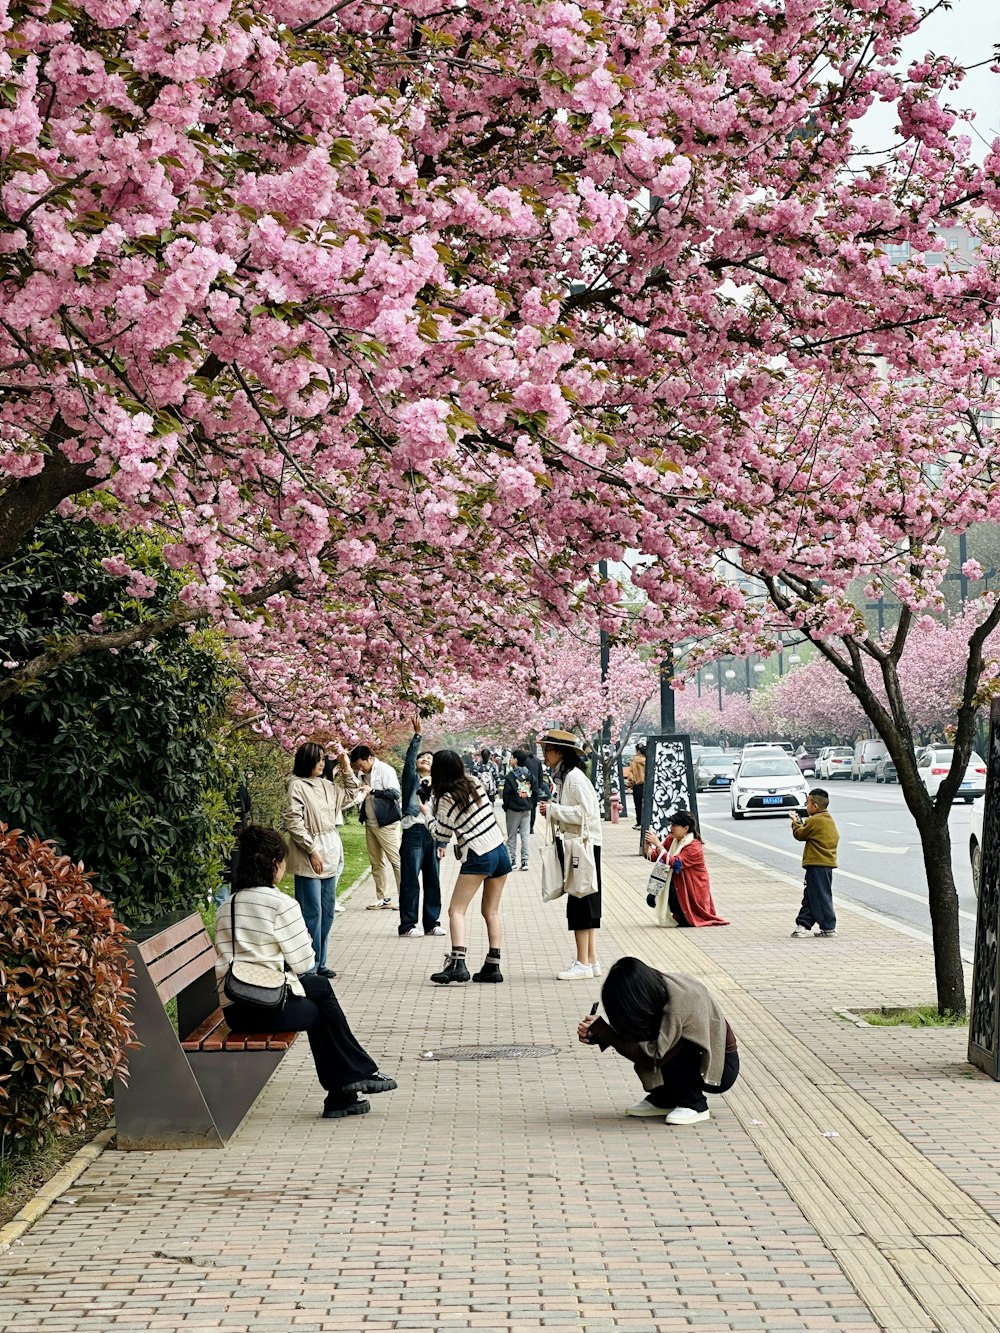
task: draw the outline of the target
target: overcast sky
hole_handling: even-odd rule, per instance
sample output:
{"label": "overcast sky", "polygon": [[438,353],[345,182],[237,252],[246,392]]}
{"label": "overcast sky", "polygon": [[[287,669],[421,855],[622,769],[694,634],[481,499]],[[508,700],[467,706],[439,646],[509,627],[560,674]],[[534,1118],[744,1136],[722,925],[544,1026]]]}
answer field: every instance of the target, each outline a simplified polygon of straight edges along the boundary
{"label": "overcast sky", "polygon": [[[918,34],[903,45],[903,58],[907,63],[929,52],[948,55],[966,66],[989,60],[1000,41],[1000,0],[953,0],[952,9],[934,14],[925,21]],[[972,134],[974,156],[981,161],[985,150],[982,139],[991,140],[1000,134],[1000,77],[985,66],[968,74],[958,94],[946,93],[943,100],[959,109],[969,108],[977,113]],[[895,116],[884,108],[872,112],[860,125],[857,134],[858,140],[873,149],[885,147],[889,143]]]}

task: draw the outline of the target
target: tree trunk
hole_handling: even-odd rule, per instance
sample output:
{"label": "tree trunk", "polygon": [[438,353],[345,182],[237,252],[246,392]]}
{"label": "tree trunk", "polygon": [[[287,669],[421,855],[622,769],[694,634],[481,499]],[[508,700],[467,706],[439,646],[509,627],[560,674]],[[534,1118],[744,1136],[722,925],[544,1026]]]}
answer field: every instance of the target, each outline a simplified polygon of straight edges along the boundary
{"label": "tree trunk", "polygon": [[948,1012],[960,1015],[966,1014],[966,997],[958,915],[959,908],[952,867],[950,834],[947,810],[939,811],[932,804],[933,816],[918,825],[928,888],[928,900],[933,940],[938,1009],[942,1015]]}

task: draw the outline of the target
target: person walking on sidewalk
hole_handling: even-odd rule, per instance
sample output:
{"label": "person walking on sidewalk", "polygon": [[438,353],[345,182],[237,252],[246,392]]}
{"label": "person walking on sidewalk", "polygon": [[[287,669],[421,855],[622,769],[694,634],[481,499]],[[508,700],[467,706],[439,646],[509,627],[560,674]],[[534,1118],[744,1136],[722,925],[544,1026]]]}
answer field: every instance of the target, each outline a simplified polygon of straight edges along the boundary
{"label": "person walking on sidewalk", "polygon": [[350,765],[365,783],[361,815],[365,828],[366,843],[375,889],[375,900],[366,910],[394,910],[390,889],[390,872],[398,894],[401,874],[400,853],[402,829],[401,788],[396,772],[388,763],[376,757],[368,746],[358,744],[350,752]]}
{"label": "person walking on sidewalk", "polygon": [[608,1019],[587,1015],[578,1025],[578,1041],[606,1050],[609,1046],[632,1061],[647,1096],[625,1111],[629,1116],[663,1118],[669,1125],[689,1125],[711,1118],[705,1093],[721,1094],[731,1089],[739,1074],[739,1058],[736,1037],[713,996],[701,982],[689,976],[661,973],[635,957],[624,957],[611,966],[600,996]]}
{"label": "person walking on sidewalk", "polygon": [[287,787],[283,825],[290,838],[289,867],[294,875],[294,892],[310,935],[320,977],[331,978],[336,974],[327,967],[328,940],[336,909],[336,886],[344,865],[344,852],[337,825],[342,819],[343,809],[356,801],[359,788],[346,757],[343,753],[338,762],[339,772],[333,781],[324,778],[325,758],[323,747],[309,741],[298,748]]}
{"label": "person walking on sidewalk", "polygon": [[556,795],[553,800],[541,802],[537,809],[544,818],[551,813],[559,829],[580,834],[590,839],[596,865],[597,891],[582,898],[567,894],[567,926],[575,935],[576,958],[568,968],[556,975],[559,980],[582,980],[602,975],[596,952],[596,938],[601,922],[602,899],[601,880],[601,849],[603,838],[601,810],[596,791],[585,771],[586,760],[584,750],[572,733],[551,729],[540,741],[545,761],[555,781]]}
{"label": "person walking on sidewalk", "polygon": [[538,801],[542,799],[543,785],[543,765],[541,759],[535,755],[533,747],[524,746],[517,752],[525,755],[524,764],[531,774],[534,786],[534,795],[530,815],[530,832],[534,832]]}
{"label": "person walking on sidewalk", "polygon": [[[443,936],[445,932],[440,924],[441,896],[438,855],[430,827],[433,818],[430,800],[430,776],[433,754],[429,751],[418,751],[422,740],[422,724],[417,716],[413,722],[414,732],[405,756],[401,780],[403,817],[400,854],[399,933],[400,937]],[[423,888],[422,927],[418,925],[421,881]]]}
{"label": "person walking on sidewalk", "polygon": [[642,822],[644,795],[644,785],[646,761],[646,746],[644,742],[639,742],[636,747],[636,753],[624,773],[628,784],[633,795],[636,821],[634,826],[637,830],[641,828]]}
{"label": "person walking on sidewalk", "polygon": [[527,871],[529,867],[529,839],[532,810],[537,801],[537,789],[526,761],[525,753],[519,750],[512,753],[509,768],[504,780],[502,806],[506,816],[507,848],[512,867],[516,861],[517,842],[520,837],[520,871]]}
{"label": "person walking on sidewalk", "polygon": [[671,878],[664,891],[646,896],[648,905],[656,908],[658,926],[665,927],[675,924],[680,927],[725,926],[731,923],[717,914],[712,896],[702,843],[694,815],[688,810],[679,810],[671,818],[668,836],[661,840],[650,829],[645,836],[645,854],[648,860],[668,862],[671,869]]}
{"label": "person walking on sidewalk", "polygon": [[431,769],[431,780],[435,819],[434,835],[441,858],[454,836],[458,859],[465,857],[453,890],[449,906],[451,949],[442,970],[431,975],[431,981],[443,985],[471,980],[466,964],[466,915],[472,900],[481,884],[484,888],[481,909],[487,930],[488,952],[482,969],[471,978],[474,982],[499,983],[504,979],[500,968],[502,937],[500,903],[511,864],[495,815],[493,802],[478,779],[467,774],[460,755],[450,749],[434,753]]}
{"label": "person walking on sidewalk", "polygon": [[[327,1094],[322,1115],[331,1119],[368,1113],[371,1105],[363,1094],[393,1091],[398,1084],[382,1073],[354,1035],[329,982],[314,971],[316,959],[300,905],[276,887],[284,874],[289,848],[278,831],[250,824],[239,836],[239,856],[234,875],[232,897],[217,910],[215,943],[219,957],[215,968],[218,994],[227,1026],[235,1033],[306,1031],[319,1081]],[[233,1002],[225,995],[225,976],[233,959],[273,970],[287,978],[288,995],[283,1006],[272,1008]]]}
{"label": "person walking on sidewalk", "polygon": [[804,869],[804,894],[791,937],[798,938],[812,936],[814,926],[818,924],[820,937],[836,937],[837,926],[832,889],[833,870],[837,867],[838,828],[828,810],[829,796],[827,790],[816,788],[808,793],[806,804],[807,817],[803,820],[796,811],[790,815],[793,838],[805,844],[801,861]]}

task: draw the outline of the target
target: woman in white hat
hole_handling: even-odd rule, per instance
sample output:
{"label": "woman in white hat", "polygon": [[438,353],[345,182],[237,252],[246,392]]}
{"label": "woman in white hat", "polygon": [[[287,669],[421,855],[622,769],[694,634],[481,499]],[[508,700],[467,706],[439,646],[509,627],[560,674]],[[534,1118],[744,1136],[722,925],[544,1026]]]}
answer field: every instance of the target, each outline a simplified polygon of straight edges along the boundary
{"label": "woman in white hat", "polygon": [[539,804],[539,813],[544,817],[551,814],[559,828],[575,828],[589,838],[595,857],[598,887],[596,893],[580,898],[567,894],[567,925],[575,933],[576,959],[567,969],[557,974],[559,980],[589,979],[602,974],[596,953],[596,935],[601,923],[601,863],[602,828],[601,811],[596,791],[586,774],[584,752],[577,738],[570,732],[552,729],[545,733],[540,742],[545,763],[552,773],[556,786],[556,800]]}

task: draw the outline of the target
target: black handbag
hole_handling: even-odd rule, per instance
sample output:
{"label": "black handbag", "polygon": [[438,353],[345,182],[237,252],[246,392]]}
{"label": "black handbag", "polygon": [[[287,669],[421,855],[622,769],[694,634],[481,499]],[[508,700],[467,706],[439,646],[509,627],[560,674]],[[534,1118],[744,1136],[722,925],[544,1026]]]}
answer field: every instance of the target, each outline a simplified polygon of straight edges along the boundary
{"label": "black handbag", "polygon": [[[223,985],[224,994],[232,1002],[270,1010],[283,1008],[287,998],[288,988],[286,975],[260,962],[241,961],[234,957],[227,970]],[[234,950],[236,939],[235,914],[235,903],[238,893],[234,893],[231,899]]]}

